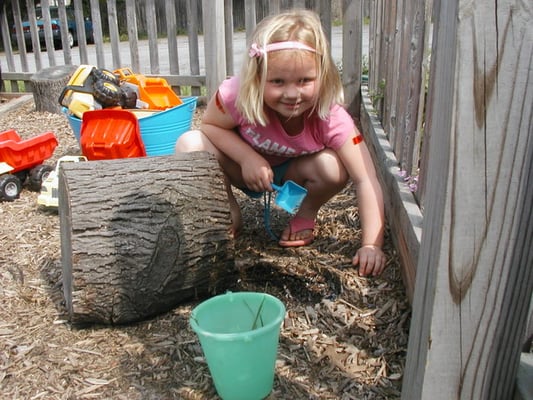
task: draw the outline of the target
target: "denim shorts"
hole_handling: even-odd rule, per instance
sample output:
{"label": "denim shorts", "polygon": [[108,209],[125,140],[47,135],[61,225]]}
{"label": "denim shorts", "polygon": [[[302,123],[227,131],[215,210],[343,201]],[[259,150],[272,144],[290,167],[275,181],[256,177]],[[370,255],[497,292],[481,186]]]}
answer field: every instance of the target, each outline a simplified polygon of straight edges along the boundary
{"label": "denim shorts", "polygon": [[[277,166],[273,166],[272,169],[274,173],[274,184],[281,185],[284,176],[287,170],[291,160],[288,160]],[[239,188],[241,191],[250,197],[255,199],[263,197],[263,192],[257,192],[250,190],[246,188]]]}

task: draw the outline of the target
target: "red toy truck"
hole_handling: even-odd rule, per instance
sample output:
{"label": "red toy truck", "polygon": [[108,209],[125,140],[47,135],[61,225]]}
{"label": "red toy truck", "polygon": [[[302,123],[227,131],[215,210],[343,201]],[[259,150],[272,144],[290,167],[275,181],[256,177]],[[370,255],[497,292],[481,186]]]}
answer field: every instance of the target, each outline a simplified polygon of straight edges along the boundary
{"label": "red toy truck", "polygon": [[23,185],[28,177],[30,190],[39,191],[43,181],[53,168],[52,166],[44,165],[43,162],[52,156],[58,142],[55,136],[52,132],[47,132],[35,137],[26,140],[22,140],[14,129],[0,132],[0,200],[12,201],[18,198]]}

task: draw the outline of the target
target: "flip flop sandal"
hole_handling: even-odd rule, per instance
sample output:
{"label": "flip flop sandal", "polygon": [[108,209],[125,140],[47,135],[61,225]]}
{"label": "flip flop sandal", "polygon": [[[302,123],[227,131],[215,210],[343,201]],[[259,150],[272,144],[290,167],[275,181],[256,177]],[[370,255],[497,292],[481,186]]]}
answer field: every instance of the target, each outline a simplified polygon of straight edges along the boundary
{"label": "flip flop sandal", "polygon": [[[308,238],[297,240],[281,240],[272,230],[270,224],[270,214],[271,192],[264,192],[264,222],[266,230],[273,240],[278,241],[278,244],[282,247],[299,247],[311,244],[314,240],[314,234],[311,234]],[[313,230],[315,224],[314,220],[312,220],[300,217],[295,217],[289,221],[290,232],[295,233],[307,230]]]}
{"label": "flip flop sandal", "polygon": [[[307,230],[313,230],[315,225],[314,220],[304,218],[296,216],[291,220],[289,221],[290,233],[296,233]],[[279,240],[278,244],[282,247],[298,247],[305,246],[311,244],[314,240],[314,234],[311,234],[310,236],[304,239],[294,240]]]}

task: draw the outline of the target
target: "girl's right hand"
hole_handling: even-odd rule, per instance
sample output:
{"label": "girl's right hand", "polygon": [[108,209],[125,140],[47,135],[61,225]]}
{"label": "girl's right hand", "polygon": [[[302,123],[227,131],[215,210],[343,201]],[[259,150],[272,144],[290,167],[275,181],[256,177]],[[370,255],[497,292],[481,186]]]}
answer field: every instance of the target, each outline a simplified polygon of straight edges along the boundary
{"label": "girl's right hand", "polygon": [[245,184],[248,189],[258,192],[271,191],[271,184],[273,181],[274,176],[272,168],[266,160],[259,154],[254,151],[248,156],[241,161],[241,166],[242,176]]}

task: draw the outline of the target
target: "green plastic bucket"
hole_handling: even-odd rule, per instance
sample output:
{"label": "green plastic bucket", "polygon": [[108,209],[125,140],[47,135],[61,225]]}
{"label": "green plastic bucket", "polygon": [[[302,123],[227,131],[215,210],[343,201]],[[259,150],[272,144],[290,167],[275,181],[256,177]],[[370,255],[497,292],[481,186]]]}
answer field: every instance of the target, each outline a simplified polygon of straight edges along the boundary
{"label": "green plastic bucket", "polygon": [[285,315],[285,306],[279,299],[268,294],[253,292],[231,292],[207,299],[192,310],[190,322],[193,331],[197,334],[218,394],[224,400],[245,400],[264,399],[273,389],[274,374],[281,324]]}

